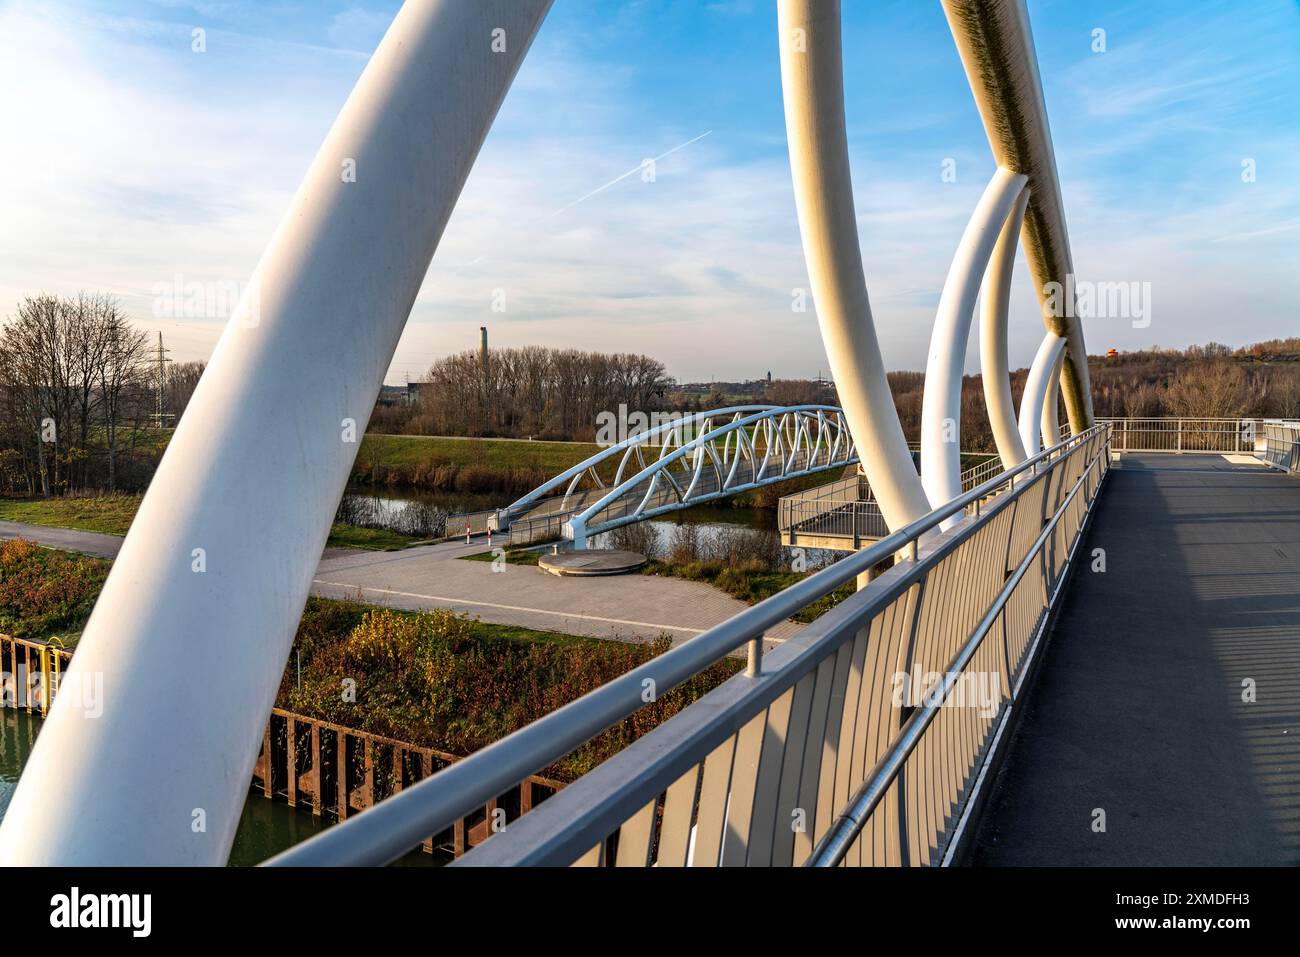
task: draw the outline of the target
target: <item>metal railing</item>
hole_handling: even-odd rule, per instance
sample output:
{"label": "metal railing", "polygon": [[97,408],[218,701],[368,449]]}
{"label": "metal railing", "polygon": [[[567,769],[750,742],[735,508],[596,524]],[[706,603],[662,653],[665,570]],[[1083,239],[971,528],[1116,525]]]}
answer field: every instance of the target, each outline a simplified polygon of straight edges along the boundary
{"label": "metal railing", "polygon": [[[498,796],[742,646],[751,647],[751,665],[466,855],[464,864],[792,864],[796,863],[929,864],[941,860],[993,736],[1005,720],[1110,461],[1107,428],[1100,426],[1073,437],[891,535],[699,635],[339,826],[272,859],[276,865],[380,864],[393,860],[468,811]],[[899,551],[909,557],[770,652],[755,653],[764,632]],[[973,681],[990,691],[979,708],[951,706]],[[939,525],[978,500],[988,504],[941,535]],[[930,674],[943,676],[937,690],[920,687]]]}
{"label": "metal railing", "polygon": [[1293,474],[1300,474],[1300,422],[1267,421],[1262,425],[1263,443],[1262,458],[1265,463]]}
{"label": "metal railing", "polygon": [[778,527],[784,544],[794,546],[805,544],[801,539],[843,539],[843,548],[857,549],[865,541],[879,540],[890,533],[878,503],[868,499],[824,499],[806,501],[787,501],[783,499],[779,502]]}
{"label": "metal railing", "polygon": [[1125,418],[1099,419],[1098,422],[1108,424],[1112,431],[1112,445],[1115,452],[1206,452],[1256,454],[1263,420],[1248,418],[1192,418],[1165,417],[1161,418]]}
{"label": "metal railing", "polygon": [[997,455],[993,455],[989,458],[962,472],[961,477],[961,486],[964,493],[984,484],[1004,470],[1002,461]]}
{"label": "metal railing", "polygon": [[888,527],[878,504],[872,498],[870,489],[864,477],[858,474],[853,474],[834,482],[782,497],[778,501],[778,528],[784,544],[799,545],[799,536],[843,539],[854,548],[860,547],[861,541],[878,539],[888,534]]}
{"label": "metal railing", "polygon": [[[864,478],[856,476],[783,497],[778,501],[778,528],[785,545],[798,545],[800,537],[821,539],[842,539],[844,549],[858,549],[864,541],[876,540],[889,535],[889,529],[881,510]],[[962,489],[967,492],[979,487],[1004,471],[1000,457],[993,455],[964,471],[961,476]],[[976,506],[973,502],[968,510],[973,512]]]}
{"label": "metal railing", "polygon": [[489,520],[497,514],[495,508],[475,511],[450,514],[446,520],[443,538],[454,539],[464,535],[467,531],[471,534],[485,534],[489,529]]}

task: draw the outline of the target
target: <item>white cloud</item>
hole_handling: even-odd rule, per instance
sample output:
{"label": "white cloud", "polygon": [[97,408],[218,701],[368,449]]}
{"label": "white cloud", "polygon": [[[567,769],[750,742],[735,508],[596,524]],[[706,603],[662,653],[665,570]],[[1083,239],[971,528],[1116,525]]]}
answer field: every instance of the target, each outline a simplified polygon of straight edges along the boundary
{"label": "white cloud", "polygon": [[[496,345],[545,344],[654,354],[682,379],[810,375],[827,366],[813,314],[791,312],[791,290],[807,285],[783,140],[765,128],[686,124],[670,104],[658,115],[627,115],[640,77],[631,63],[593,64],[574,54],[566,36],[553,35],[525,63],[448,226],[388,378],[416,377],[437,356],[473,347],[485,323]],[[84,288],[115,292],[147,329],[162,329],[177,360],[204,356],[216,338],[216,325],[154,320],[150,290],[182,273],[187,281],[237,283],[247,279],[365,58],[388,19],[356,7],[336,15],[324,33],[343,50],[214,31],[205,56],[189,53],[189,28],[135,18],[70,16],[58,5],[21,0],[0,10],[0,84],[21,94],[0,98],[0,126],[19,147],[0,151],[0,178],[21,188],[0,190],[0,316],[23,294]],[[1115,177],[1114,162],[1156,160],[1161,138],[1193,128],[1193,121],[1123,123],[1115,114],[1205,89],[1177,72],[1148,71],[1151,85],[1100,108],[1113,77],[1091,75],[1092,63],[1064,75],[1094,94],[1057,104],[1053,119],[1077,270],[1082,278],[1152,280],[1156,312],[1150,329],[1103,326],[1087,332],[1092,349],[1224,339],[1218,317],[1250,310],[1236,338],[1273,336],[1297,289],[1278,262],[1300,210],[1281,161],[1299,146],[1288,129],[1249,145],[1262,161],[1253,192],[1237,178],[1237,143],[1226,143],[1174,183]],[[911,114],[868,117],[854,143],[856,201],[866,274],[888,367],[923,369],[935,307],[955,244],[993,166],[977,122],[962,123],[943,152],[915,149],[955,126],[937,98]],[[1041,322],[1022,262],[1013,296],[1012,364],[1027,364],[1041,336]],[[709,128],[713,134],[659,161],[654,183],[633,175],[557,215],[555,211]],[[941,156],[958,158],[959,182],[940,182]],[[491,312],[492,292],[506,290],[507,313]],[[968,90],[951,91],[964,110]]]}

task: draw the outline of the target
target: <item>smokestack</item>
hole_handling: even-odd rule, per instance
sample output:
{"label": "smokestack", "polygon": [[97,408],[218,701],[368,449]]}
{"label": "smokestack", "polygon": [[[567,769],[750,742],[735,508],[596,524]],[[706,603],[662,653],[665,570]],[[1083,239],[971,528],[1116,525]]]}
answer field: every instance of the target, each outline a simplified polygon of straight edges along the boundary
{"label": "smokestack", "polygon": [[486,371],[488,364],[488,334],[487,327],[484,326],[480,328],[480,357],[482,370]]}

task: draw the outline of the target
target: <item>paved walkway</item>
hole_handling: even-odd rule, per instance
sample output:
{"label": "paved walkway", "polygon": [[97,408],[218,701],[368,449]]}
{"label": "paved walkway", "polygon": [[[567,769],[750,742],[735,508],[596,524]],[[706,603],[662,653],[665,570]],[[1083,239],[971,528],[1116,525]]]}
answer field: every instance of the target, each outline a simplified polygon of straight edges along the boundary
{"label": "paved walkway", "polygon": [[[531,566],[507,565],[495,573],[490,562],[460,560],[462,556],[484,551],[487,543],[480,535],[469,545],[456,541],[389,552],[327,548],[317,569],[313,593],[326,597],[347,598],[409,610],[448,608],[494,623],[603,638],[642,642],[667,634],[676,641],[686,640],[738,613],[748,606],[709,585],[665,577],[633,574],[603,578],[558,578]],[[0,539],[21,537],[44,545],[109,558],[115,557],[122,541],[116,536],[0,521]],[[788,621],[767,632],[769,642],[780,642],[802,627]]]}
{"label": "paved walkway", "polygon": [[[1300,863],[1300,479],[1221,455],[1127,455],[1110,474],[1043,661],[977,833],[972,862],[985,865],[1247,865]],[[1091,573],[1088,559],[1096,548],[1106,549],[1106,572]],[[1105,811],[1105,832],[1092,830],[1097,808]],[[1255,701],[1242,700],[1253,684]]]}
{"label": "paved walkway", "polygon": [[123,540],[120,536],[7,521],[0,521],[0,540],[22,538],[52,548],[74,551],[103,558],[115,558]]}

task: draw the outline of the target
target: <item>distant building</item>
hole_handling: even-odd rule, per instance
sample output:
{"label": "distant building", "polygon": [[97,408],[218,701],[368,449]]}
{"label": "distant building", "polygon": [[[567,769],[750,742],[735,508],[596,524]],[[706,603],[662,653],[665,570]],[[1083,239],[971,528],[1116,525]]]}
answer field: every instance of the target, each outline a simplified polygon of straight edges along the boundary
{"label": "distant building", "polygon": [[413,403],[418,399],[421,387],[427,383],[413,382],[402,386],[382,385],[376,404],[388,407]]}

